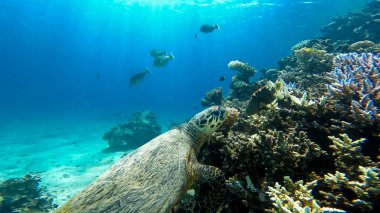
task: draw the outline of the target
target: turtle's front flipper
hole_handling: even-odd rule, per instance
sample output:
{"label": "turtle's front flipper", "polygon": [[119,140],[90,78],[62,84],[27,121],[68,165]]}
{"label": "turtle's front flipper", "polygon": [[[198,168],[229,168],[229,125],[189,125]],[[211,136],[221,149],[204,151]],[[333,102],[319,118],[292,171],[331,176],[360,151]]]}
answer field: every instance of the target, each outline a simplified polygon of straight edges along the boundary
{"label": "turtle's front flipper", "polygon": [[193,166],[194,174],[194,185],[195,193],[193,201],[194,202],[192,211],[199,212],[220,212],[224,208],[227,203],[226,196],[226,192],[225,177],[223,172],[219,168],[212,166],[196,163]]}

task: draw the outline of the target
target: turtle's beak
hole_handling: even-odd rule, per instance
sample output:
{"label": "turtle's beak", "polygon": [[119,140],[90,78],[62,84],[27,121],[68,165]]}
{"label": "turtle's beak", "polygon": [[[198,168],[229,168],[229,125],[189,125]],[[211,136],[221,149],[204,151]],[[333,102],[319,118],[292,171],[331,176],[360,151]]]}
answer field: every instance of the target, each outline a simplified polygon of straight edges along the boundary
{"label": "turtle's beak", "polygon": [[234,108],[226,107],[226,116],[225,120],[221,126],[220,125],[219,130],[227,130],[231,128],[236,122],[238,118],[239,114],[238,110]]}

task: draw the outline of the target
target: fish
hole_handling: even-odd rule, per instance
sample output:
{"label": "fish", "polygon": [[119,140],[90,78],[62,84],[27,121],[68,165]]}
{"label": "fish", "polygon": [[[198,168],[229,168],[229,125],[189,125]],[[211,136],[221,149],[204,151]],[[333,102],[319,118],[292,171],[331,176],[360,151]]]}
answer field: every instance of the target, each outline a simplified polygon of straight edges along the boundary
{"label": "fish", "polygon": [[219,80],[222,82],[223,81],[226,79],[225,76],[221,76]]}
{"label": "fish", "polygon": [[204,24],[206,25],[202,25],[200,28],[200,31],[204,33],[210,33],[214,31],[215,29],[219,29],[219,26],[216,24],[212,25],[208,24]]}
{"label": "fish", "polygon": [[164,50],[159,50],[153,49],[150,51],[150,55],[153,57],[157,57],[167,55],[167,52]]}
{"label": "fish", "polygon": [[137,84],[141,82],[145,78],[146,74],[151,73],[152,73],[149,68],[146,67],[144,72],[141,72],[134,75],[130,77],[129,81],[129,85],[132,86]]}
{"label": "fish", "polygon": [[98,73],[96,77],[97,77],[98,81],[100,78],[100,74]]}
{"label": "fish", "polygon": [[175,60],[174,56],[171,52],[169,55],[164,55],[156,57],[155,58],[153,62],[153,65],[157,67],[163,67],[167,65],[170,60]]}
{"label": "fish", "polygon": [[197,34],[195,32],[194,36],[195,35],[196,40],[199,40]]}

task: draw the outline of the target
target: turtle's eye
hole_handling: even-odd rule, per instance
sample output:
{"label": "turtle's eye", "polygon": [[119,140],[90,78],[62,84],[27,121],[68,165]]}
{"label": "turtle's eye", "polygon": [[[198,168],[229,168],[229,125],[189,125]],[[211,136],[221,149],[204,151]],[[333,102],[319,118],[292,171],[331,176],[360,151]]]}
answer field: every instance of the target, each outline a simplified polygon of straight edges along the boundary
{"label": "turtle's eye", "polygon": [[217,117],[220,115],[221,111],[220,110],[216,110],[211,113],[213,117],[214,116]]}

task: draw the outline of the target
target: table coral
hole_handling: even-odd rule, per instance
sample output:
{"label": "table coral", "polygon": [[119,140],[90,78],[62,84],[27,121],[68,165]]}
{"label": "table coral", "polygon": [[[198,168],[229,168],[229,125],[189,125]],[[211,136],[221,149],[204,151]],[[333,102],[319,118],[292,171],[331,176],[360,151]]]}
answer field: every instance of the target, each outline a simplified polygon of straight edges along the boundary
{"label": "table coral", "polygon": [[254,76],[256,72],[256,70],[252,67],[246,63],[241,62],[237,60],[233,61],[230,61],[228,64],[228,68],[237,72],[236,75],[236,80],[245,81],[243,82],[249,83],[249,81],[250,77]]}

